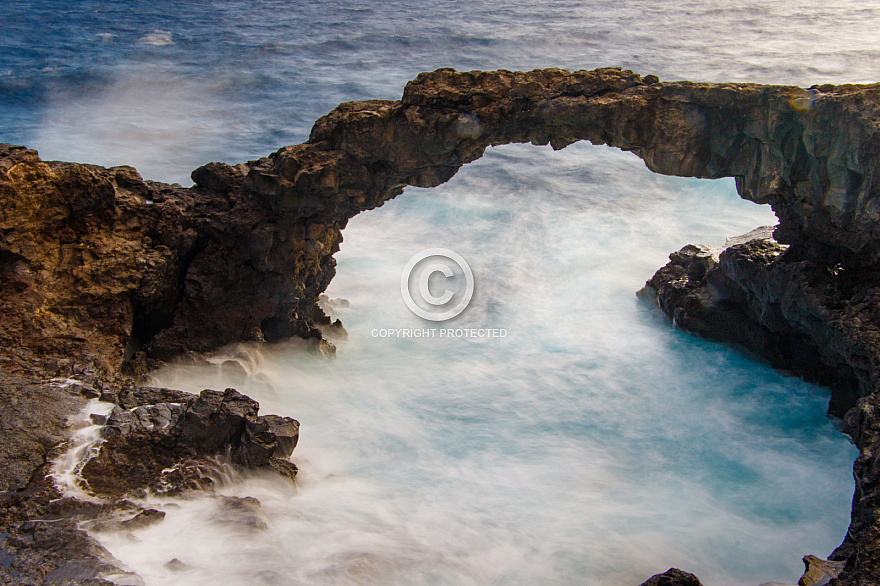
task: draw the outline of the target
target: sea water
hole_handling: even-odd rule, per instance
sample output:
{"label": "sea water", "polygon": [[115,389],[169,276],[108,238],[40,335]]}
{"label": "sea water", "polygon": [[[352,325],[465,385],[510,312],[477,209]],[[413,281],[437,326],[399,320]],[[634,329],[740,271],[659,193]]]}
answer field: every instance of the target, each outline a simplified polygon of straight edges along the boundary
{"label": "sea water", "polygon": [[[684,334],[633,296],[671,252],[692,241],[720,246],[726,237],[776,222],[770,210],[739,199],[730,180],[708,181],[654,176],[634,155],[578,143],[558,152],[528,145],[497,146],[438,189],[415,189],[349,222],[327,308],[349,331],[333,359],[319,358],[295,342],[269,347],[235,346],[218,353],[213,367],[168,367],[154,374],[154,383],[192,391],[233,386],[261,401],[262,411],[299,418],[303,433],[292,460],[301,468],[296,487],[269,475],[231,476],[215,494],[146,501],[167,513],[163,523],[129,533],[96,533],[104,546],[152,584],[635,584],[674,565],[696,573],[708,584],[795,583],[805,554],[827,555],[842,539],[847,527],[855,450],[825,416],[828,391],[786,376],[721,345]],[[671,79],[792,83],[874,81],[880,53],[878,4],[766,2],[449,2],[434,6],[410,2],[32,2],[4,3],[0,36],[9,50],[0,55],[0,140],[37,147],[43,157],[135,166],[148,178],[189,184],[188,171],[209,160],[243,161],[305,139],[311,122],[342,100],[399,97],[406,79],[442,65],[466,69],[621,66]],[[407,309],[400,292],[401,271],[412,256],[427,248],[447,248],[467,259],[474,276],[474,296],[465,312],[443,324],[427,323]],[[482,329],[505,334],[492,337],[402,337],[391,330]],[[262,509],[232,508],[222,496],[256,496]],[[237,360],[246,372],[219,366]]]}

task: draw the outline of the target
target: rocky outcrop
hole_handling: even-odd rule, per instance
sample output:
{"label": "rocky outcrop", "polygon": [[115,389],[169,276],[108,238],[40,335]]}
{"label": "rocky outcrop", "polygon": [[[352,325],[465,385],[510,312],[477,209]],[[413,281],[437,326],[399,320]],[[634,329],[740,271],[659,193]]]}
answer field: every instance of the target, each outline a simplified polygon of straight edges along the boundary
{"label": "rocky outcrop", "polygon": [[521,141],[563,147],[580,139],[636,152],[655,172],[694,177],[735,177],[742,197],[773,206],[780,220],[776,239],[794,247],[792,254],[831,266],[866,267],[878,261],[878,188],[875,168],[880,150],[878,107],[880,86],[820,86],[809,89],[741,84],[659,83],[656,78],[616,69],[570,72],[558,69],[461,73],[445,69],[420,75],[406,86],[401,101],[346,102],[315,123],[308,143],[284,148],[264,159],[234,166],[213,162],[193,172],[196,187],[188,189],[145,181],[130,167],[111,168],[40,161],[35,152],[18,147],[0,147],[0,270],[3,274],[3,342],[31,347],[37,356],[81,357],[113,371],[134,356],[134,366],[192,351],[207,351],[233,341],[275,339],[294,335],[317,340],[328,321],[315,302],[334,274],[334,259],[347,219],[400,194],[406,185],[430,187],[448,180],[462,165],[480,157],[488,146]]}
{"label": "rocky outcrop", "polygon": [[120,497],[149,492],[156,494],[176,494],[186,490],[210,488],[219,474],[220,463],[213,457],[226,456],[233,462],[250,469],[267,467],[294,479],[297,467],[288,460],[298,440],[299,424],[296,420],[275,415],[258,416],[259,403],[229,388],[223,393],[207,389],[197,396],[179,392],[178,397],[168,397],[175,391],[156,389],[163,399],[171,398],[173,402],[155,402],[144,396],[145,403],[129,409],[116,405],[101,429],[104,441],[98,454],[82,467],[82,476],[90,492],[102,496]]}
{"label": "rocky outcrop", "polygon": [[880,470],[876,456],[880,447],[880,393],[876,392],[880,349],[880,274],[872,270],[856,270],[800,258],[773,239],[769,229],[760,229],[731,241],[723,251],[691,244],[670,255],[670,262],[649,280],[638,296],[652,302],[683,329],[735,345],[801,377],[829,386],[833,390],[828,412],[845,418],[843,431],[851,436],[861,453],[853,468],[856,482],[851,524],[844,542],[826,562],[809,555],[803,584],[824,583],[851,585],[880,583],[880,522],[878,518],[878,481]]}
{"label": "rocky outcrop", "polygon": [[11,370],[26,372],[34,366],[45,367],[50,360],[66,362],[67,371],[80,364],[104,373],[117,373],[126,361],[138,372],[160,360],[191,352],[209,351],[233,340],[269,340],[297,335],[318,341],[321,337],[315,323],[328,321],[315,302],[333,275],[333,248],[339,240],[339,229],[325,226],[314,227],[303,218],[267,209],[242,187],[242,170],[212,163],[193,173],[205,186],[188,189],[145,181],[130,166],[105,169],[97,166],[42,162],[34,151],[6,145],[0,147],[0,344],[18,349],[6,362]]}
{"label": "rocky outcrop", "polygon": [[698,578],[694,575],[675,568],[671,568],[662,574],[656,574],[639,586],[703,586]]}
{"label": "rocky outcrop", "polygon": [[[125,499],[150,493],[175,494],[192,489],[211,490],[230,464],[249,470],[267,469],[293,479],[297,470],[289,458],[298,440],[299,423],[293,419],[274,415],[258,415],[259,403],[229,388],[223,393],[207,390],[198,395],[168,389],[134,386],[125,380],[77,375],[80,380],[27,378],[0,372],[0,420],[4,431],[0,460],[0,479],[4,482],[0,498],[0,584],[143,584],[140,578],[133,574],[82,529],[127,531],[163,520],[165,512],[142,508]],[[109,416],[92,418],[102,426],[103,445],[81,468],[82,488],[101,501],[82,501],[62,493],[55,481],[53,462],[69,448],[65,441],[67,421],[86,405],[86,399],[99,399],[116,404]]]}
{"label": "rocky outcrop", "polygon": [[109,513],[109,507],[62,496],[51,475],[51,461],[65,450],[66,421],[69,415],[83,407],[86,401],[81,386],[64,384],[59,381],[40,381],[0,372],[0,421],[3,427],[3,439],[0,451],[0,479],[3,483],[0,493],[0,584],[34,585],[79,584],[91,585],[114,584],[109,578],[125,579],[128,583],[136,583],[140,579],[121,568],[121,564],[95,540],[79,528],[80,521]]}
{"label": "rocky outcrop", "polygon": [[[320,329],[333,326],[317,304],[334,273],[334,257],[348,219],[402,193],[405,186],[435,187],[494,145],[523,141],[559,149],[581,139],[634,152],[659,173],[708,178],[733,177],[743,198],[772,205],[780,221],[774,235],[732,245],[720,255],[697,246],[681,250],[650,284],[646,293],[683,328],[740,345],[778,365],[833,387],[832,411],[842,414],[860,398],[860,415],[847,428],[864,451],[855,471],[863,476],[854,508],[863,511],[839,553],[848,560],[841,584],[874,563],[872,521],[878,507],[871,496],[874,411],[866,408],[877,388],[878,269],[880,260],[880,85],[795,87],[668,82],[618,69],[468,72],[445,69],[420,75],[406,86],[401,101],[347,102],[316,122],[308,141],[241,165],[211,163],[193,171],[194,188],[144,181],[134,169],[42,161],[33,150],[0,144],[0,365],[4,376],[22,375],[20,388],[57,406],[37,418],[30,415],[31,406],[3,411],[4,420],[50,429],[40,440],[18,435],[1,464],[10,490],[26,491],[45,477],[39,465],[50,456],[49,444],[62,433],[61,419],[77,402],[48,389],[49,377],[75,375],[84,381],[114,380],[121,371],[140,375],[165,360],[235,342],[298,336],[329,352]],[[206,460],[225,452],[242,465],[279,467],[294,431],[291,421],[257,416],[252,404],[235,394],[182,398],[171,391],[132,390],[130,384],[93,384],[119,407],[108,419],[104,449],[87,466],[90,486],[108,493],[202,485]],[[11,536],[32,517],[19,494]],[[180,472],[179,477],[162,478],[161,461]]]}
{"label": "rocky outcrop", "polygon": [[820,586],[829,582],[839,577],[845,566],[845,562],[839,562],[824,560],[812,555],[808,555],[803,558],[805,569],[804,575],[798,580],[798,586]]}
{"label": "rocky outcrop", "polygon": [[206,351],[234,341],[274,339],[295,335],[316,340],[328,322],[316,302],[332,277],[342,229],[350,218],[400,194],[407,185],[431,187],[450,179],[461,166],[480,157],[488,146],[520,141],[564,147],[580,139],[633,151],[658,173],[698,177],[735,177],[742,197],[773,206],[781,222],[775,238],[794,247],[792,254],[831,266],[870,267],[879,259],[877,211],[879,192],[875,168],[880,150],[880,86],[821,86],[808,89],[748,84],[659,83],[658,78],[615,69],[570,72],[558,69],[461,73],[445,69],[420,75],[406,86],[401,101],[347,102],[316,122],[307,143],[284,148],[264,159],[234,166],[214,162],[193,171],[194,189],[143,181],[133,169],[42,162],[33,151],[11,146],[0,147],[0,269],[3,273],[3,341],[32,348],[37,356],[83,357],[112,371],[134,356],[133,368],[191,351]]}
{"label": "rocky outcrop", "polygon": [[807,380],[828,386],[833,390],[829,411],[842,418],[860,396],[870,395],[876,387],[880,357],[880,323],[875,320],[874,301],[880,293],[876,273],[829,267],[811,260],[792,259],[789,249],[773,240],[770,229],[760,229],[732,241],[724,250],[713,250],[705,246],[689,245],[670,255],[671,262],[657,272],[638,294],[641,298],[652,301],[681,328],[709,338],[734,344],[780,368],[790,371]]}

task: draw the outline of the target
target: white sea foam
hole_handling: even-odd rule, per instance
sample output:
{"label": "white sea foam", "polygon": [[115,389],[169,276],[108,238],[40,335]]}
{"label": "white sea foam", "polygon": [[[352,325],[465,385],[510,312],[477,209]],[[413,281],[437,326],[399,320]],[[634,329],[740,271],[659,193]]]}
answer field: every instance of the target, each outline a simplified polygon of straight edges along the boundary
{"label": "white sea foam", "polygon": [[[673,565],[685,568],[712,584],[752,584],[772,580],[795,583],[805,553],[827,554],[843,538],[852,488],[849,470],[855,452],[824,416],[828,392],[775,373],[725,348],[674,331],[635,300],[634,292],[671,251],[693,239],[720,246],[726,237],[774,221],[767,209],[738,199],[731,183],[655,177],[632,155],[583,144],[558,153],[529,146],[500,147],[440,189],[414,190],[349,224],[330,296],[348,299],[334,310],[350,331],[333,361],[311,356],[297,342],[273,347],[235,346],[219,354],[211,367],[169,367],[155,374],[154,383],[195,391],[232,385],[260,400],[263,411],[299,418],[303,432],[293,459],[301,467],[296,488],[264,475],[234,479],[221,488],[221,494],[259,498],[265,525],[230,523],[223,500],[208,495],[149,503],[167,512],[164,523],[130,534],[100,534],[102,543],[151,583],[456,584],[634,584]],[[421,326],[399,298],[399,273],[414,249],[435,246],[454,247],[472,265],[477,286],[473,302],[454,324],[505,327],[510,334],[504,339],[372,338],[371,328]],[[165,565],[175,557],[189,568],[175,573]],[[242,369],[223,368],[227,360],[238,361]]]}
{"label": "white sea foam", "polygon": [[155,46],[165,46],[174,44],[171,33],[167,31],[155,31],[140,38],[139,41],[141,44]]}
{"label": "white sea foam", "polygon": [[[636,158],[611,149],[574,145],[559,153],[526,145],[496,148],[437,190],[414,190],[349,222],[330,295],[351,301],[335,310],[350,332],[333,361],[310,356],[298,345],[232,348],[209,368],[178,367],[157,373],[157,383],[192,390],[235,386],[261,400],[263,410],[300,418],[303,438],[293,456],[301,471],[296,489],[269,476],[229,477],[221,494],[259,497],[264,517],[232,521],[222,500],[208,495],[149,502],[168,513],[164,522],[132,533],[98,535],[105,545],[153,584],[354,583],[509,584],[634,584],[673,565],[695,572],[709,585],[796,582],[804,553],[824,555],[840,542],[847,524],[854,450],[823,416],[828,392],[784,377],[723,347],[689,337],[637,303],[632,295],[675,249],[691,241],[720,246],[727,237],[775,222],[769,210],[738,200],[730,180],[712,182],[652,176]],[[190,170],[210,160],[244,161],[305,139],[313,121],[343,100],[398,97],[405,82],[423,70],[619,66],[672,79],[799,84],[877,81],[880,11],[878,2],[666,2],[644,0],[535,3],[475,0],[467,3],[286,3],[283,11],[260,2],[228,0],[206,4],[169,1],[174,17],[121,10],[65,15],[65,27],[42,27],[54,15],[8,2],[0,10],[21,11],[3,31],[41,56],[11,50],[1,59],[13,108],[3,123],[11,139],[39,149],[44,158],[135,165],[145,177],[188,184]],[[447,247],[472,265],[477,285],[470,306],[449,327],[500,327],[509,333],[504,339],[373,338],[372,328],[424,328],[399,299],[400,270],[412,255],[427,247]],[[72,55],[67,27],[91,41]],[[43,32],[20,28],[32,15]],[[20,104],[28,95],[40,96],[31,110]]]}
{"label": "white sea foam", "polygon": [[[58,458],[53,464],[51,474],[64,496],[70,496],[89,501],[95,500],[84,487],[81,472],[82,468],[90,459],[96,455],[103,440],[100,436],[101,426],[93,423],[91,418],[92,414],[104,416],[108,415],[113,407],[112,403],[102,402],[97,399],[92,399],[82,408],[77,418],[71,423],[75,430],[71,439],[69,449]],[[71,379],[67,381],[60,381],[60,385],[75,382]]]}
{"label": "white sea foam", "polygon": [[[61,95],[47,113],[34,143],[44,160],[73,160],[106,166],[133,165],[145,179],[162,178],[185,185],[193,185],[189,175],[195,167],[208,161],[217,159],[216,146],[236,122],[218,122],[230,116],[227,106],[219,95],[225,91],[223,82],[180,79],[166,67],[140,64],[132,66],[120,74],[113,85],[84,99],[72,101]],[[171,152],[188,153],[185,157],[168,159]],[[81,137],[72,143],[70,137]]]}

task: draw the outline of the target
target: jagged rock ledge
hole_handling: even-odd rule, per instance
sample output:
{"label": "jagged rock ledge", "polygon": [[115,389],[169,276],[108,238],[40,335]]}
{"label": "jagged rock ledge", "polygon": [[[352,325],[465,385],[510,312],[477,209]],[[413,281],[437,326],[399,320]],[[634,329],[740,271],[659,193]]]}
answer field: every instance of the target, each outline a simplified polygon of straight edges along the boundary
{"label": "jagged rock ledge", "polygon": [[[0,361],[10,407],[18,392],[42,395],[54,406],[49,419],[37,422],[48,439],[36,443],[14,433],[4,467],[7,535],[16,536],[47,510],[45,470],[65,415],[75,410],[79,399],[45,381],[73,375],[90,384],[124,388],[119,374],[139,375],[169,359],[239,341],[271,341],[295,335],[310,340],[317,350],[332,352],[320,329],[334,326],[316,304],[332,277],[342,230],[350,218],[400,194],[407,185],[431,187],[450,179],[461,166],[480,157],[488,146],[520,141],[563,148],[579,139],[618,147],[638,154],[652,170],[665,174],[711,178],[734,177],[742,197],[772,205],[780,221],[774,237],[788,249],[754,244],[734,263],[734,246],[717,261],[729,272],[692,261],[699,253],[683,252],[669,279],[652,284],[659,303],[675,313],[678,295],[688,304],[692,294],[662,287],[693,268],[694,288],[702,271],[725,278],[722,303],[756,319],[732,336],[717,334],[728,318],[691,311],[675,318],[682,326],[744,345],[803,374],[833,385],[833,411],[847,412],[847,429],[863,450],[855,471],[864,477],[856,493],[853,528],[839,553],[848,560],[839,584],[856,584],[859,573],[879,563],[871,521],[876,515],[871,451],[878,423],[873,410],[878,368],[872,283],[880,264],[878,163],[880,159],[880,85],[795,87],[668,82],[618,69],[570,72],[557,69],[460,73],[445,69],[420,75],[406,86],[401,101],[346,102],[316,123],[307,143],[284,148],[266,158],[233,166],[214,162],[193,171],[194,188],[144,181],[134,169],[41,161],[34,150],[0,145]],[[138,413],[138,422],[159,419],[174,430],[181,414],[168,404]],[[32,416],[29,408],[3,410],[12,427]],[[19,554],[36,542],[32,536],[16,541]],[[40,578],[64,565],[46,561]],[[164,446],[186,435],[174,432],[157,443]],[[227,436],[234,448],[242,436]]]}
{"label": "jagged rock ledge", "polygon": [[843,429],[861,451],[854,465],[855,488],[851,524],[844,541],[825,562],[811,556],[801,583],[807,586],[820,582],[806,580],[810,574],[834,579],[832,585],[880,584],[880,520],[878,514],[880,467],[874,454],[880,453],[880,394],[871,391],[876,383],[877,372],[872,368],[880,342],[880,272],[856,270],[790,255],[789,248],[774,241],[772,228],[765,227],[729,241],[721,251],[702,245],[688,245],[670,255],[670,262],[656,273],[638,293],[640,298],[650,301],[684,330],[735,345],[779,368],[834,389],[828,412],[844,419]]}

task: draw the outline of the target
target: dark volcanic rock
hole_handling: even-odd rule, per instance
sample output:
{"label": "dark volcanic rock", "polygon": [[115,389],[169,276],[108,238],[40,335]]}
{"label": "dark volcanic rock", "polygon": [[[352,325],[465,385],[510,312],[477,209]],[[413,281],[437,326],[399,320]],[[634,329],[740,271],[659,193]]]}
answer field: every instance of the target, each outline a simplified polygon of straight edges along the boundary
{"label": "dark volcanic rock", "polygon": [[[875,324],[870,300],[880,293],[874,273],[838,268],[834,270],[812,260],[800,260],[765,232],[753,233],[754,239],[741,238],[720,253],[701,246],[689,245],[670,256],[671,262],[657,272],[638,295],[652,302],[674,321],[676,326],[709,338],[735,344],[772,363],[808,380],[828,386],[833,390],[830,412],[841,417],[854,405],[858,397],[870,394],[875,388],[880,360],[880,331]],[[862,327],[852,328],[852,319],[858,319]]]}
{"label": "dark volcanic rock", "polygon": [[51,383],[41,383],[18,376],[7,375],[0,371],[0,431],[2,438],[0,446],[0,493],[24,489],[38,469],[46,463],[49,453],[65,440],[65,429],[68,416],[85,405],[85,399],[73,388]]}
{"label": "dark volcanic rock", "polygon": [[[209,488],[220,473],[222,462],[218,457],[229,455],[232,461],[250,468],[270,467],[270,461],[289,458],[298,439],[299,423],[292,419],[274,415],[258,416],[259,403],[232,389],[222,393],[206,389],[198,397],[189,394],[183,402],[142,405],[129,410],[116,406],[107,420],[102,432],[105,439],[97,456],[89,460],[83,468],[82,475],[89,489],[99,495],[120,497],[131,493],[140,494],[148,490],[156,493],[175,494],[185,490]],[[270,468],[292,478],[297,468],[289,461],[287,466],[279,464]]]}
{"label": "dark volcanic rock", "polygon": [[[878,517],[880,468],[875,461],[880,449],[880,410],[877,406],[880,348],[880,273],[838,264],[828,266],[813,259],[804,259],[763,233],[755,233],[752,238],[741,237],[721,253],[692,244],[669,256],[671,262],[657,272],[638,296],[651,301],[682,328],[710,338],[738,345],[777,366],[833,389],[829,412],[845,418],[844,432],[851,436],[861,453],[854,466],[856,483],[851,524],[844,543],[830,557],[835,571],[844,570],[831,584],[852,585],[880,583],[880,523]],[[820,572],[817,562],[808,567],[808,573]]]}
{"label": "dark volcanic rock", "polygon": [[138,578],[121,569],[121,564],[92,538],[79,528],[79,520],[104,513],[106,507],[62,497],[50,475],[49,462],[63,452],[67,417],[82,407],[86,401],[79,394],[80,386],[28,379],[0,372],[0,423],[3,427],[2,457],[0,461],[0,477],[4,483],[0,495],[0,584],[112,584],[100,577],[106,575],[128,576],[130,583],[137,583]]}
{"label": "dark volcanic rock", "polygon": [[853,586],[871,584],[880,584],[880,516],[877,511],[880,500],[880,465],[877,456],[880,452],[880,395],[874,393],[868,397],[860,399],[856,407],[846,414],[843,431],[852,437],[860,453],[854,465],[855,490],[852,508],[852,521],[843,544],[831,555],[830,560],[846,563],[838,579],[830,583],[836,586]]}
{"label": "dark volcanic rock", "polygon": [[880,85],[809,88],[740,84],[658,83],[655,77],[609,68],[571,72],[559,69],[459,73],[449,68],[421,74],[406,86],[401,100],[344,103],[316,122],[307,143],[283,148],[266,158],[233,167],[213,162],[194,171],[195,188],[187,189],[142,180],[131,167],[111,168],[41,161],[34,151],[7,145],[0,147],[0,268],[4,274],[0,341],[30,348],[40,357],[80,357],[114,371],[129,357],[133,373],[149,368],[152,360],[211,350],[231,342],[296,336],[321,342],[318,324],[327,322],[316,301],[332,278],[342,229],[351,217],[400,194],[407,185],[430,187],[448,180],[464,164],[480,157],[488,146],[520,141],[562,148],[580,139],[633,151],[658,173],[699,177],[735,177],[742,197],[772,205],[781,221],[776,237],[818,263],[873,266],[880,257],[880,225],[874,220],[880,197],[875,168],[880,147]]}
{"label": "dark volcanic rock", "polygon": [[272,458],[288,458],[298,442],[299,424],[295,420],[274,415],[267,415],[246,423],[241,446],[234,454],[234,460],[250,467],[267,465]]}
{"label": "dark volcanic rock", "polygon": [[[772,206],[780,221],[774,236],[735,243],[720,255],[701,247],[682,248],[650,282],[642,296],[653,299],[682,328],[740,345],[777,365],[833,388],[832,412],[842,414],[863,396],[846,425],[862,451],[856,470],[853,528],[836,556],[847,559],[839,584],[874,583],[880,552],[875,551],[874,438],[880,310],[880,84],[804,88],[745,84],[660,83],[658,78],[607,68],[592,71],[460,72],[448,69],[421,74],[405,87],[401,101],[346,102],[316,122],[308,142],[284,148],[263,159],[235,166],[212,162],[193,172],[193,189],[143,180],[133,168],[45,162],[27,148],[0,144],[0,364],[2,375],[24,375],[1,400],[0,423],[11,439],[0,456],[0,470],[10,492],[5,547],[49,556],[53,541],[37,541],[27,524],[44,506],[27,492],[45,480],[44,464],[63,433],[63,418],[76,410],[79,400],[44,383],[47,378],[75,376],[83,381],[76,394],[114,401],[100,455],[86,464],[89,486],[105,494],[205,486],[219,457],[292,475],[296,467],[286,459],[299,433],[295,421],[257,416],[255,403],[236,393],[207,393],[196,399],[173,391],[101,382],[120,373],[143,374],[168,359],[241,341],[272,341],[298,335],[318,348],[333,351],[320,329],[344,335],[339,321],[332,325],[317,303],[334,274],[342,230],[351,217],[399,195],[406,186],[436,187],[491,146],[521,141],[561,148],[581,139],[614,146],[638,154],[652,170],[665,174],[711,178],[734,177],[742,197]],[[93,580],[73,554],[55,561],[30,561],[28,580]],[[20,400],[16,388],[34,399]]]}
{"label": "dark volcanic rock", "polygon": [[691,574],[680,570],[676,568],[671,568],[662,574],[658,574],[653,576],[639,586],[703,586],[698,578]]}

